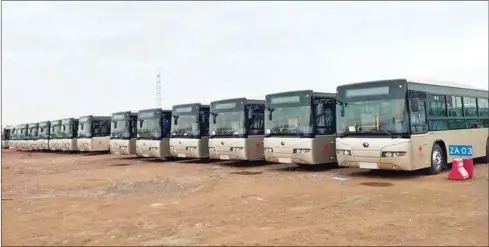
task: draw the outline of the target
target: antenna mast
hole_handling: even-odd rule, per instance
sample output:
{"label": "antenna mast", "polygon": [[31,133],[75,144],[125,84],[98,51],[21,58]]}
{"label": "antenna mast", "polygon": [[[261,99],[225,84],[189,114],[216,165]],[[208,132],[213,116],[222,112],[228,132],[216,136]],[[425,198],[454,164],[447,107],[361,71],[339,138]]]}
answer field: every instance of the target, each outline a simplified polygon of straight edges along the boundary
{"label": "antenna mast", "polygon": [[161,108],[162,107],[161,93],[161,82],[160,77],[161,79],[161,73],[159,72],[157,73],[156,88],[156,106],[157,108]]}

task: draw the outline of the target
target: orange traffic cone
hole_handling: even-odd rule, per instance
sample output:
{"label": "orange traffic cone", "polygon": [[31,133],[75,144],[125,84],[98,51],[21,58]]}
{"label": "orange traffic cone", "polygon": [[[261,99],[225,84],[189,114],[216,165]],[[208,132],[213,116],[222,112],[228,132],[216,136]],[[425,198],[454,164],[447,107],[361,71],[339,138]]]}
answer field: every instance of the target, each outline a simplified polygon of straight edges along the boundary
{"label": "orange traffic cone", "polygon": [[468,158],[464,158],[463,161],[463,166],[466,171],[467,171],[468,175],[468,179],[469,179],[473,178],[474,172],[474,166],[473,159]]}
{"label": "orange traffic cone", "polygon": [[463,160],[464,159],[459,158],[453,159],[452,164],[452,169],[448,176],[449,179],[452,180],[458,180],[462,181],[467,179],[469,178],[469,174],[466,169],[465,171]]}

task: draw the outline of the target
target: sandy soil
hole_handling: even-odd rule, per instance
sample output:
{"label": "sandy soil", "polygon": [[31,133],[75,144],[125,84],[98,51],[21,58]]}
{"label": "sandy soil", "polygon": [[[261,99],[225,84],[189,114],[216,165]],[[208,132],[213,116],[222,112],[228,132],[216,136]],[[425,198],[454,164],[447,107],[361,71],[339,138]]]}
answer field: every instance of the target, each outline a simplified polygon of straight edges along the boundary
{"label": "sandy soil", "polygon": [[2,245],[223,245],[467,245],[488,246],[488,165],[476,165],[474,180],[459,182],[447,180],[447,172],[436,176],[425,176],[408,173],[374,172],[355,169],[327,169],[303,170],[291,165],[273,165],[253,166],[244,162],[209,162],[185,161],[172,162],[137,159],[111,155],[98,155],[31,153],[2,150]]}

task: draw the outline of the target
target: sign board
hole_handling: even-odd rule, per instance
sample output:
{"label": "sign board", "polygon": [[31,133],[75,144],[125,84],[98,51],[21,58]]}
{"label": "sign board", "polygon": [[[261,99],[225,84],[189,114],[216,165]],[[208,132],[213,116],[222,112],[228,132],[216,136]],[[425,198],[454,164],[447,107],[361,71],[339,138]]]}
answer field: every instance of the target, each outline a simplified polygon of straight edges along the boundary
{"label": "sign board", "polygon": [[461,157],[472,157],[473,153],[473,150],[471,145],[449,145],[448,147],[450,156]]}

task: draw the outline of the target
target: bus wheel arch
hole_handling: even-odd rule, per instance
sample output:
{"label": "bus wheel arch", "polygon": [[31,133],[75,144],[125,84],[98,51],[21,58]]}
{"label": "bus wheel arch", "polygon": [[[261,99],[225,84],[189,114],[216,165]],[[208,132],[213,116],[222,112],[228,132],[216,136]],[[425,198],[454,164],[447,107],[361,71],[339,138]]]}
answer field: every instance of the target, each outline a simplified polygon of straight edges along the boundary
{"label": "bus wheel arch", "polygon": [[439,174],[440,173],[447,168],[447,152],[445,143],[441,140],[435,140],[433,144],[431,149],[430,158],[430,167],[426,170],[428,170],[428,174],[433,175]]}

